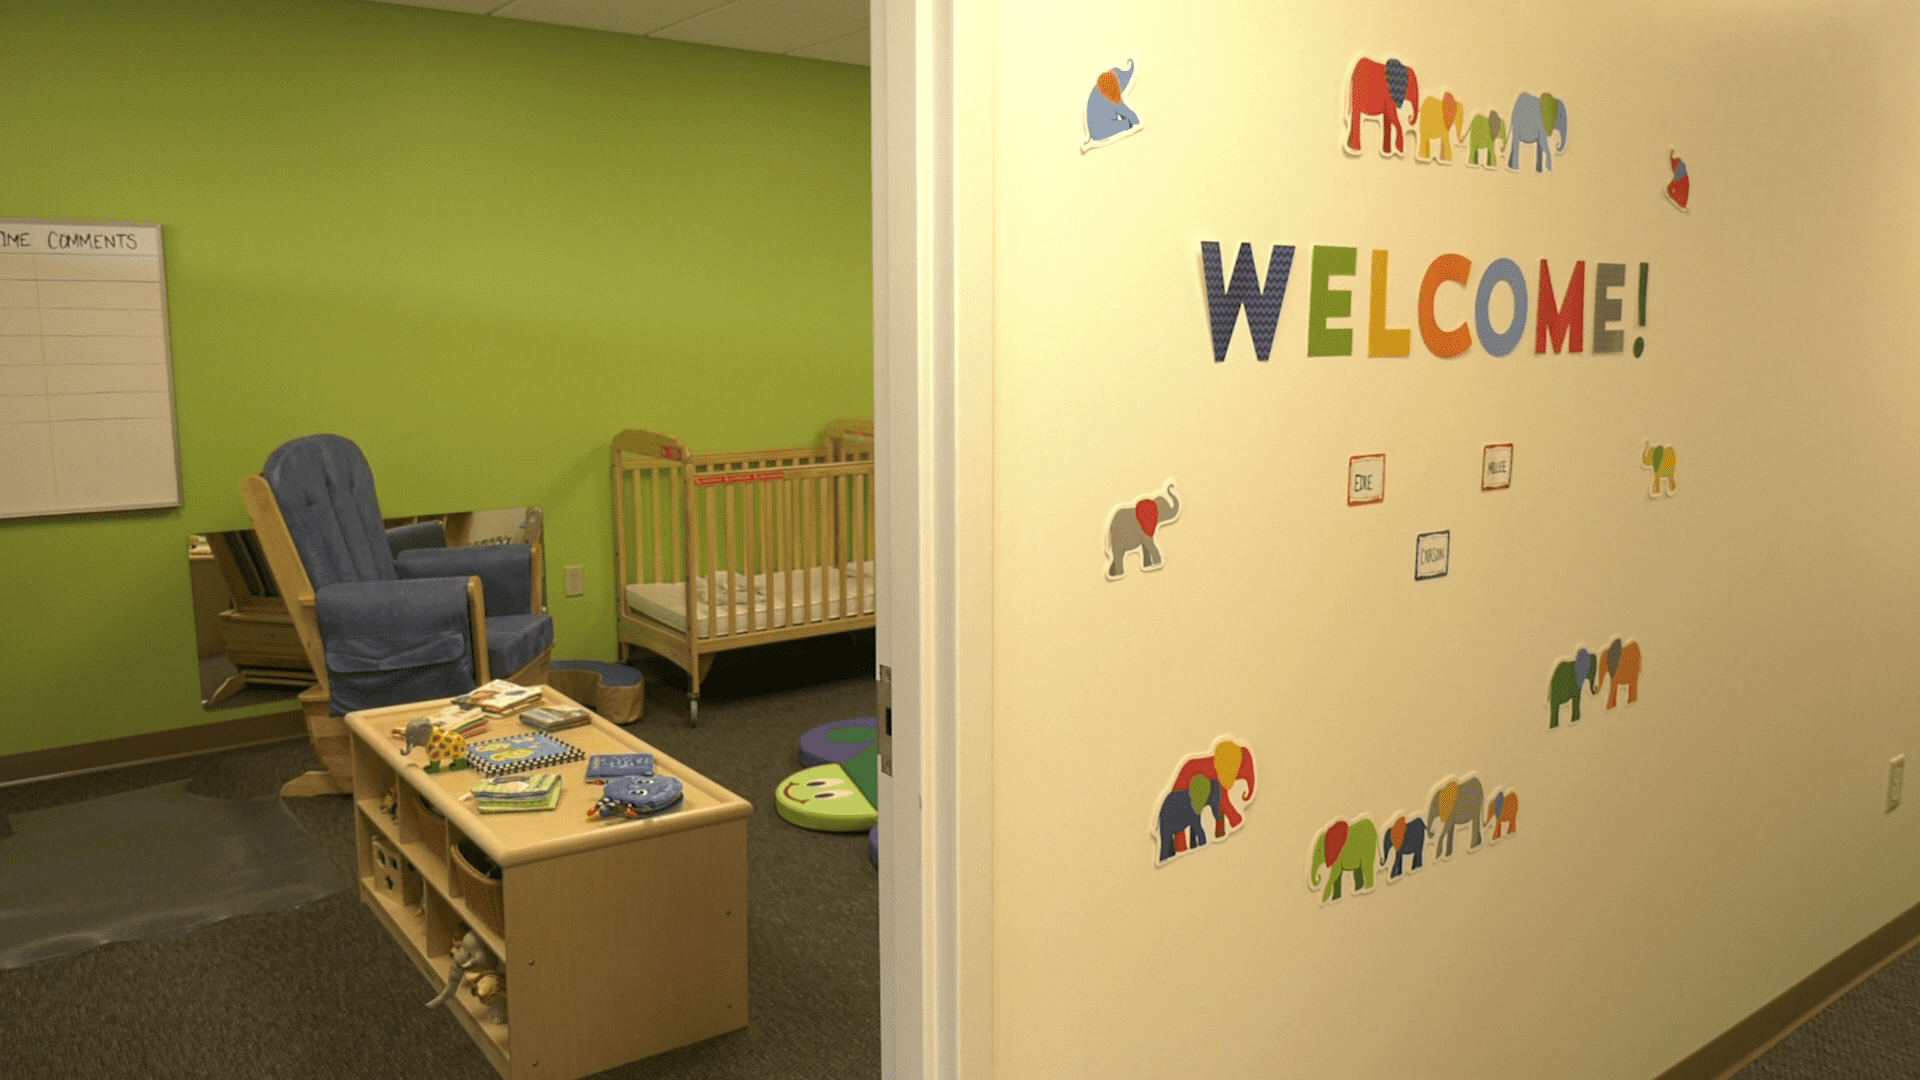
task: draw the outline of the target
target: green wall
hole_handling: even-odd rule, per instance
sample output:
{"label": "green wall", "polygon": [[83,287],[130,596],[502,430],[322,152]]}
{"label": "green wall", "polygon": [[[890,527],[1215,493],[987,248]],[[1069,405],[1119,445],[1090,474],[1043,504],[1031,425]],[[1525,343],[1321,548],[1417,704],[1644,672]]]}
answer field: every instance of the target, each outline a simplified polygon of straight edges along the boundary
{"label": "green wall", "polygon": [[872,410],[867,68],[351,0],[175,0],[162,4],[12,0],[0,36],[0,216],[163,223],[184,505],[175,511],[0,522],[0,608],[8,627],[0,652],[0,755],[194,724],[228,715],[199,709],[185,540],[189,532],[246,526],[237,486],[285,439],[326,430],[354,438],[370,458],[387,515],[536,504],[547,511],[549,581],[558,592],[564,564],[585,564],[587,596],[553,599],[558,657],[614,657],[608,438],[626,426],[652,426],[715,449],[812,442],[829,418]]}

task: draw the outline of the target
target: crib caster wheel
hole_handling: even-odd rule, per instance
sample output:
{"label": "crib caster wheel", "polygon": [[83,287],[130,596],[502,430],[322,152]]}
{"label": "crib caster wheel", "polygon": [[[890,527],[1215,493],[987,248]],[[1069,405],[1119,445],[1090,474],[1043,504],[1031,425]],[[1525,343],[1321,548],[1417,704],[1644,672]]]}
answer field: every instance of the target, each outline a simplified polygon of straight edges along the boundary
{"label": "crib caster wheel", "polygon": [[689,710],[688,727],[691,728],[697,727],[698,721],[699,702],[697,698],[689,698]]}

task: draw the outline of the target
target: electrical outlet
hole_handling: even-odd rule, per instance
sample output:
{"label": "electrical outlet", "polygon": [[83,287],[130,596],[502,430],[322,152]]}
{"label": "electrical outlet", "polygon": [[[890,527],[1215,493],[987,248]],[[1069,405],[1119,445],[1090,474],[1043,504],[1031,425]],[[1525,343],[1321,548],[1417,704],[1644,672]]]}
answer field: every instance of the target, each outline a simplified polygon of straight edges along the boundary
{"label": "electrical outlet", "polygon": [[1890,761],[1889,767],[1886,810],[1890,812],[1897,808],[1901,801],[1904,776],[1904,754],[1893,757]]}
{"label": "electrical outlet", "polygon": [[579,564],[567,565],[564,570],[565,578],[565,595],[570,597],[584,595],[584,566]]}

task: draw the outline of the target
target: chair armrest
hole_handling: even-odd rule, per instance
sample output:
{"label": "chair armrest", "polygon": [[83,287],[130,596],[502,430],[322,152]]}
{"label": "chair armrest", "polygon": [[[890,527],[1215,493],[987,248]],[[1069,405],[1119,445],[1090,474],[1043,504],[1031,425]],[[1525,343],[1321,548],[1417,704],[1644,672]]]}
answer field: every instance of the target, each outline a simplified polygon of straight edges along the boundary
{"label": "chair armrest", "polygon": [[476,685],[473,656],[476,639],[485,633],[473,627],[466,577],[445,577],[429,579],[339,583],[320,588],[316,595],[317,616],[330,683],[332,712],[341,714],[359,709],[461,694]]}
{"label": "chair armrest", "polygon": [[408,550],[395,559],[396,571],[402,580],[477,575],[482,579],[486,612],[493,615],[523,615],[532,613],[532,560],[530,547],[525,544],[492,544],[466,547]]}
{"label": "chair armrest", "polygon": [[446,534],[442,522],[434,519],[388,528],[385,533],[392,555],[396,558],[405,551],[426,548],[443,548],[447,546]]}

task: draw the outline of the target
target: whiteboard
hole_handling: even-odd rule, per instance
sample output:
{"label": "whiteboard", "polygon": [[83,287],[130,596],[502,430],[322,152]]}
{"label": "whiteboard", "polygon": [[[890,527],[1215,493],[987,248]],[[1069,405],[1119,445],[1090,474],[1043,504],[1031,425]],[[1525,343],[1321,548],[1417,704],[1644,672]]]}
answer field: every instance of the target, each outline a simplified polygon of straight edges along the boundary
{"label": "whiteboard", "polygon": [[167,507],[180,504],[180,479],[170,371],[170,352],[160,225],[81,223],[0,219],[0,518]]}

